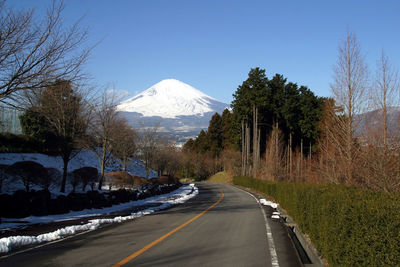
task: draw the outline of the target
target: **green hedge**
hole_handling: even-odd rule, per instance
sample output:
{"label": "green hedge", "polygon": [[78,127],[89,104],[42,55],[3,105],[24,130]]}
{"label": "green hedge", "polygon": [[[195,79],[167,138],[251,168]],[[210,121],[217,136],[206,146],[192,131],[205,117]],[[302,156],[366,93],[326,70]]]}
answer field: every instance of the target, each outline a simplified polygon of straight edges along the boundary
{"label": "green hedge", "polygon": [[56,155],[56,141],[54,138],[49,140],[41,141],[34,137],[27,135],[20,135],[9,133],[0,133],[0,153],[43,153],[51,155]]}
{"label": "green hedge", "polygon": [[400,195],[391,194],[337,185],[320,185],[301,183],[281,183],[262,181],[247,177],[234,177],[234,184],[255,189],[275,198],[282,208],[286,210],[304,232],[308,234],[310,238],[321,254],[328,262],[330,266],[400,266]]}

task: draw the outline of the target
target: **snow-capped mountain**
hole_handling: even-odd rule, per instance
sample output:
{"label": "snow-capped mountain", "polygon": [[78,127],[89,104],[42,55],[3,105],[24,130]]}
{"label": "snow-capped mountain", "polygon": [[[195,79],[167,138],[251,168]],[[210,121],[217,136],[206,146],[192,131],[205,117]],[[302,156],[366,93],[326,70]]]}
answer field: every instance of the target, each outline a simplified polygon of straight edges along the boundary
{"label": "snow-capped mountain", "polygon": [[221,114],[225,108],[229,108],[229,105],[221,102],[205,94],[191,86],[175,79],[167,79],[161,81],[139,94],[123,102],[117,106],[117,110],[125,117],[132,126],[136,128],[154,126],[159,124],[159,131],[175,135],[179,138],[187,139],[188,137],[197,135],[201,129],[206,129],[212,116],[217,112]]}
{"label": "snow-capped mountain", "polygon": [[214,108],[222,103],[189,85],[174,79],[165,79],[139,94],[125,101],[118,106],[119,111],[134,112],[140,113],[146,117],[158,116],[164,118],[175,118],[179,116],[202,115],[208,112],[212,112]]}

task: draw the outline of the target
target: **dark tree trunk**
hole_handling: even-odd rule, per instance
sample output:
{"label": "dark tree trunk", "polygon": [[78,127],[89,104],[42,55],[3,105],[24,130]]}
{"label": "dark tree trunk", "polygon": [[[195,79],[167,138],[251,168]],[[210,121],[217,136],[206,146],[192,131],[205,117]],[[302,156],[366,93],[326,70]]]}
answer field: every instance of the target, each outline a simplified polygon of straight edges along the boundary
{"label": "dark tree trunk", "polygon": [[65,156],[64,154],[63,159],[63,164],[64,162],[63,169],[63,176],[61,186],[61,190],[59,191],[65,193],[65,189],[67,177],[67,173],[69,160],[69,156]]}

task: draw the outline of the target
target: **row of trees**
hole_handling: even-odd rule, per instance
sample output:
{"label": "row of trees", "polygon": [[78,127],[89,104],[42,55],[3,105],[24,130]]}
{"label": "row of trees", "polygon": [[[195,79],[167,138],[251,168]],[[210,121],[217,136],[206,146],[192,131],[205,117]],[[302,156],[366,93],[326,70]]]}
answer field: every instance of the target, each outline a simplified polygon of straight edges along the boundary
{"label": "row of trees", "polygon": [[175,174],[179,168],[176,152],[172,146],[158,137],[157,128],[147,129],[140,133],[130,127],[117,111],[116,106],[121,99],[113,90],[104,90],[98,91],[87,84],[88,79],[82,68],[89,55],[91,48],[84,48],[88,32],[80,27],[79,21],[67,28],[62,23],[63,2],[53,1],[43,19],[38,19],[33,10],[12,10],[2,0],[0,7],[0,102],[25,110],[20,119],[24,134],[32,137],[41,144],[44,152],[62,156],[64,162],[63,173],[60,190],[64,192],[68,174],[68,163],[82,149],[91,149],[98,156],[100,168],[100,177],[97,187],[102,188],[105,168],[113,158],[118,158],[126,171],[128,161],[133,157],[140,157],[145,164],[147,177],[153,167],[161,173]]}
{"label": "row of trees", "polygon": [[102,186],[105,168],[111,159],[111,155],[117,157],[126,168],[127,159],[133,156],[136,151],[137,141],[137,133],[127,125],[126,121],[119,117],[116,111],[116,96],[104,91],[101,97],[89,98],[85,91],[80,87],[75,85],[69,81],[58,80],[44,89],[38,89],[25,94],[26,99],[29,104],[26,108],[26,112],[20,118],[23,133],[33,137],[46,147],[47,152],[62,156],[64,164],[61,191],[64,192],[68,173],[68,162],[83,148],[92,149],[99,159],[100,172],[99,189]]}
{"label": "row of trees", "polygon": [[[184,150],[197,154],[206,154],[213,158],[217,171],[230,164],[232,170],[238,171],[237,165],[242,165],[240,174],[254,175],[261,170],[261,155],[266,155],[271,152],[268,148],[267,144],[273,129],[279,127],[282,139],[285,144],[278,154],[283,154],[285,150],[290,151],[300,146],[303,155],[311,155],[313,145],[315,149],[319,133],[318,123],[322,115],[323,104],[326,99],[315,96],[307,87],[288,82],[281,74],[276,74],[272,79],[268,79],[265,74],[265,70],[258,68],[250,69],[248,77],[238,88],[234,95],[234,100],[232,104],[232,112],[226,109],[221,116],[217,113],[212,117],[207,131],[201,131],[198,137],[194,140],[189,140],[184,146]],[[242,157],[234,152],[242,150]],[[224,158],[228,161],[216,160]],[[303,149],[303,143],[305,147],[309,149]],[[289,158],[292,160],[292,153]]]}
{"label": "row of trees", "polygon": [[[388,191],[400,191],[400,137],[399,133],[400,127],[400,90],[398,76],[398,72],[390,62],[388,57],[383,50],[376,64],[375,74],[371,74],[367,65],[358,40],[354,32],[348,32],[345,38],[339,47],[338,60],[334,69],[334,81],[331,87],[335,100],[326,104],[325,117],[322,123],[323,134],[320,141],[320,155],[319,162],[321,172],[330,182],[362,185],[370,188]],[[335,172],[329,171],[333,168],[337,169]]]}
{"label": "row of trees", "polygon": [[118,159],[126,172],[128,162],[135,157],[141,158],[144,164],[147,178],[149,177],[151,169],[157,170],[159,175],[167,174],[172,175],[176,174],[181,167],[181,159],[176,147],[171,143],[161,137],[157,132],[157,127],[146,128],[139,132],[130,127],[115,108],[119,102],[119,98],[114,92],[105,90],[100,97],[95,95],[89,99],[79,87],[74,87],[69,81],[57,81],[43,90],[37,90],[28,96],[30,105],[26,112],[21,117],[21,122],[24,134],[32,136],[44,144],[49,153],[53,153],[62,157],[64,164],[61,191],[64,192],[68,171],[68,163],[81,149],[90,149],[98,156],[100,170],[100,178],[98,182],[98,189],[102,188],[106,166],[110,164],[114,159]]}
{"label": "row of trees", "polygon": [[[205,170],[218,171],[228,164],[235,167],[230,168],[235,174],[250,175],[263,179],[279,181],[303,181],[341,183],[388,191],[400,191],[400,185],[400,94],[398,74],[383,51],[377,63],[375,75],[370,74],[355,33],[348,32],[339,49],[338,61],[334,69],[334,81],[331,85],[333,98],[316,97],[307,87],[288,82],[280,73],[269,79],[265,75],[265,70],[259,68],[251,69],[247,79],[236,90],[232,104],[232,112],[225,110],[222,116],[215,114],[211,120],[208,131],[202,131],[195,140],[189,140],[184,146],[184,151],[189,151],[196,161],[203,161],[203,154],[214,159]],[[234,152],[240,151],[241,156]]]}

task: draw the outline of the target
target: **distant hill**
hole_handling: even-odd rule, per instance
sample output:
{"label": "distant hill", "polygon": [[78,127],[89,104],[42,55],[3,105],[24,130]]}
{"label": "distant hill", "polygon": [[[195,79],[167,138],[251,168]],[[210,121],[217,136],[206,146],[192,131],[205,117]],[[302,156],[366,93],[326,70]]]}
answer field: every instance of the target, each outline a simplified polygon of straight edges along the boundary
{"label": "distant hill", "polygon": [[[355,120],[361,122],[356,132],[357,135],[361,135],[363,131],[378,129],[383,126],[382,114],[382,110],[375,110],[368,112],[355,116]],[[389,136],[399,135],[400,117],[400,107],[389,107],[387,111],[388,131]]]}

